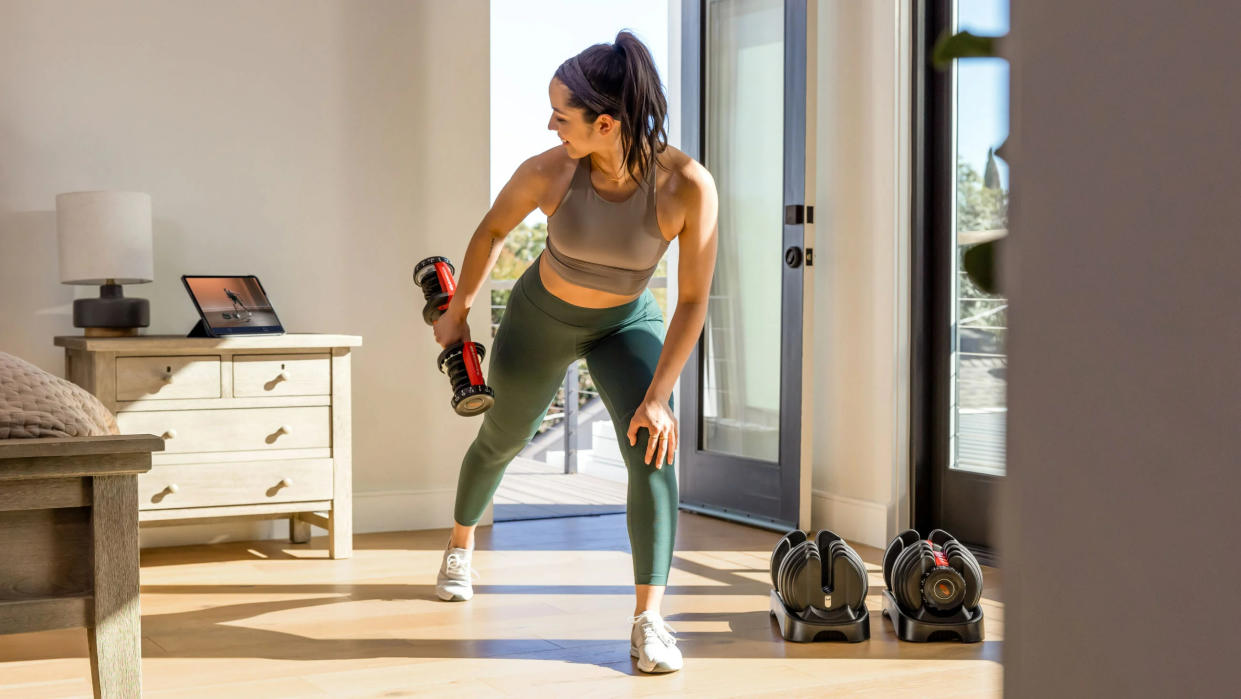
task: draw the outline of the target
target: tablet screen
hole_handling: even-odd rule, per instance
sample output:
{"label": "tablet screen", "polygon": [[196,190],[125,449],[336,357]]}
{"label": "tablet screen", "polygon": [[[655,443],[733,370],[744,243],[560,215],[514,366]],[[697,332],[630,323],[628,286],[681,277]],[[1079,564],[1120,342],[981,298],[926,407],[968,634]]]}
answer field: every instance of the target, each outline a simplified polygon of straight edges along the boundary
{"label": "tablet screen", "polygon": [[254,276],[194,276],[184,275],[182,279],[201,316],[214,335],[243,334],[283,334],[283,329],[259,280]]}

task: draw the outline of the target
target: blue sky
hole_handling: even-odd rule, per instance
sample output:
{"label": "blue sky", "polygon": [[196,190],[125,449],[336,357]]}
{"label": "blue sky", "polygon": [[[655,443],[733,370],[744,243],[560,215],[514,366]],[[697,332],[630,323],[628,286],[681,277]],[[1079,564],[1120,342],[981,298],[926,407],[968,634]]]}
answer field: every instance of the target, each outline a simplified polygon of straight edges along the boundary
{"label": "blue sky", "polygon": [[[563,61],[595,43],[610,43],[621,29],[630,29],[648,46],[667,89],[667,0],[626,0],[622,2],[594,0],[493,0],[491,4],[491,195],[492,201],[522,161],[559,143],[554,133],[546,129],[551,112],[547,89],[554,72]],[[537,208],[526,220],[531,223],[546,220]]]}
{"label": "blue sky", "polygon": [[[667,0],[493,0],[491,7],[491,164],[490,187],[492,200],[523,160],[559,143],[546,126],[550,113],[546,87],[559,64],[594,43],[611,42],[620,29],[629,28],[648,45],[667,88]],[[961,155],[982,173],[988,147],[998,146],[1008,135],[1008,65],[1001,59],[971,59],[958,63],[958,148]],[[1009,25],[1008,0],[958,0],[959,28],[986,35],[1007,34]],[[1008,184],[1008,166],[1001,161],[999,165],[1003,183]],[[533,223],[545,219],[537,208],[526,221]]]}
{"label": "blue sky", "polygon": [[[973,165],[981,175],[985,165],[987,148],[999,146],[1007,138],[1009,127],[1008,103],[1009,73],[1007,60],[997,59],[970,59],[958,61],[958,151],[961,157]],[[958,0],[958,31],[967,30],[978,35],[1000,36],[1009,32],[1009,0]],[[1002,161],[997,161],[1004,186],[1008,187],[1008,165]]]}

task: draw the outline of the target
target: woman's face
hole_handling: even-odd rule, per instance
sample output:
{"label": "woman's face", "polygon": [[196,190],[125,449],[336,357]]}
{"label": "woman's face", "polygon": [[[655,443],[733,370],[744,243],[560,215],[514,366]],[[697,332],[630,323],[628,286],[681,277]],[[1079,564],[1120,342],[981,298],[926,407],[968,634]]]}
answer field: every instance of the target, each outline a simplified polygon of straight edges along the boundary
{"label": "woman's face", "polygon": [[548,129],[556,132],[570,157],[577,159],[608,147],[614,148],[618,122],[609,115],[600,115],[593,124],[587,123],[582,109],[572,107],[568,104],[571,92],[560,80],[553,78],[549,87],[549,98],[553,109],[548,125]]}

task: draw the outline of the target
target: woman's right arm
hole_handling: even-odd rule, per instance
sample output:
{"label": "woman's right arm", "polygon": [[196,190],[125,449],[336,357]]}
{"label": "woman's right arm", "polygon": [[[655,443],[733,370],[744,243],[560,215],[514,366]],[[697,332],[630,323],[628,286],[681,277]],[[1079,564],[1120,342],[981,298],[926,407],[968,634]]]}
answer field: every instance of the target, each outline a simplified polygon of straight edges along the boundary
{"label": "woman's right arm", "polygon": [[435,340],[443,347],[447,347],[459,341],[468,342],[470,338],[467,315],[484,282],[498,258],[504,239],[532,211],[536,208],[548,181],[542,156],[536,156],[524,161],[498,195],[496,200],[475,230],[468,244],[458,275],[456,290],[447,310],[434,324]]}

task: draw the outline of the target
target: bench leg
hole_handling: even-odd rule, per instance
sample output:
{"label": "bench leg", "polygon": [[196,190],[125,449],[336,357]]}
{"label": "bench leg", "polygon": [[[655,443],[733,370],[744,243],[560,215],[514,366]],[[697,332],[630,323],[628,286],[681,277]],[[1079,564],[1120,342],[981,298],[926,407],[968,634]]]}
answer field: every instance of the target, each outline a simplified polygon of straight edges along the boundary
{"label": "bench leg", "polygon": [[93,569],[94,601],[88,636],[93,687],[96,698],[137,697],[141,695],[141,643],[139,595],[139,548],[137,484],[135,475],[93,476],[92,526],[94,565]]}
{"label": "bench leg", "polygon": [[311,524],[300,519],[296,513],[289,516],[290,534],[290,539],[291,543],[298,544],[308,543],[311,538]]}

